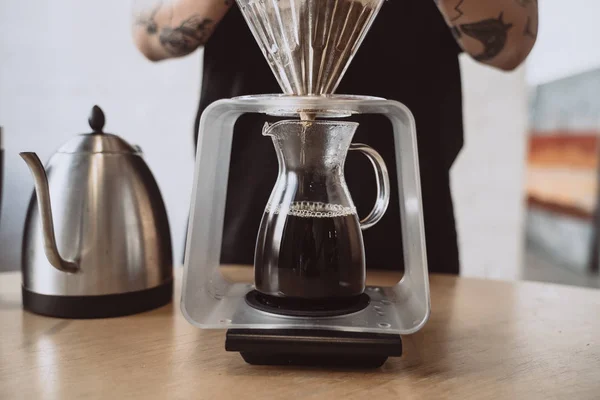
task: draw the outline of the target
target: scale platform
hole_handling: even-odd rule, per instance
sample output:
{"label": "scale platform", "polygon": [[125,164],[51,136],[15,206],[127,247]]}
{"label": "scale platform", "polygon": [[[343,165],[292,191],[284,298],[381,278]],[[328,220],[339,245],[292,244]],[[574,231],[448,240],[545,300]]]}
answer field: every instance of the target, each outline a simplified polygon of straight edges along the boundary
{"label": "scale platform", "polygon": [[253,365],[283,365],[356,368],[377,368],[383,365],[389,357],[400,357],[402,353],[402,343],[400,335],[365,332],[351,332],[314,329],[231,329],[227,331],[225,347],[226,351],[239,352],[246,362]]}

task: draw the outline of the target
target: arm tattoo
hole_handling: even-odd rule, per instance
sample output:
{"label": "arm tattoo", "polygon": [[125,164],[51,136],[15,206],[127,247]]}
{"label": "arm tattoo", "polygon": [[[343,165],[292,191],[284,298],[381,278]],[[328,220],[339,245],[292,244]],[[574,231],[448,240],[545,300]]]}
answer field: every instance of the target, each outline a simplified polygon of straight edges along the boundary
{"label": "arm tattoo", "polygon": [[453,17],[452,17],[450,21],[453,22],[457,20],[463,16],[464,14],[462,10],[460,8],[462,5],[464,1],[465,0],[459,0],[459,2],[457,4],[454,8],[454,9],[457,13],[457,15]]}
{"label": "arm tattoo", "polygon": [[504,49],[507,39],[509,29],[514,25],[503,22],[503,13],[500,13],[499,18],[492,18],[473,23],[469,23],[460,25],[460,29],[464,34],[481,42],[484,46],[483,52],[472,57],[478,61],[486,61],[494,58]]}
{"label": "arm tattoo", "polygon": [[[181,22],[178,27],[163,26],[160,30],[156,22],[155,17],[162,5],[162,1],[152,11],[149,16],[141,16],[136,19],[136,24],[144,26],[148,35],[154,35],[158,33],[159,42],[168,53],[174,56],[184,56],[194,51],[197,47],[205,44],[213,28],[213,21],[208,18],[203,18],[197,15],[194,15]],[[233,2],[233,0],[224,0],[229,1]]]}
{"label": "arm tattoo", "polygon": [[537,35],[536,33],[532,32],[532,18],[530,17],[528,17],[526,23],[523,34],[525,36],[531,37],[532,39],[536,39]]}
{"label": "arm tattoo", "polygon": [[146,17],[146,16],[142,15],[136,18],[136,24],[144,26],[146,28],[146,32],[150,35],[157,33],[158,29],[157,23],[154,19],[162,4],[161,2],[151,11],[150,15]]}
{"label": "arm tattoo", "polygon": [[210,18],[203,18],[197,15],[195,15],[182,22],[179,26],[174,28],[170,27],[165,27],[160,31],[159,40],[163,47],[171,54],[177,56],[181,56],[189,54],[199,46],[205,44],[212,30],[213,22]]}

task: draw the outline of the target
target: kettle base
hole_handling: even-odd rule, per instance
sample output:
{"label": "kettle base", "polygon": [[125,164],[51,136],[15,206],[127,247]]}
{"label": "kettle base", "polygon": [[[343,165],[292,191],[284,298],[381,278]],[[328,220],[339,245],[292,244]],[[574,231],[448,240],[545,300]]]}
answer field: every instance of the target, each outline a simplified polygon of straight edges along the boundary
{"label": "kettle base", "polygon": [[129,315],[151,310],[165,305],[171,302],[173,293],[173,279],[158,286],[140,291],[104,295],[86,296],[70,296],[48,295],[34,292],[22,287],[23,308],[33,313],[57,318],[78,319],[109,318]]}

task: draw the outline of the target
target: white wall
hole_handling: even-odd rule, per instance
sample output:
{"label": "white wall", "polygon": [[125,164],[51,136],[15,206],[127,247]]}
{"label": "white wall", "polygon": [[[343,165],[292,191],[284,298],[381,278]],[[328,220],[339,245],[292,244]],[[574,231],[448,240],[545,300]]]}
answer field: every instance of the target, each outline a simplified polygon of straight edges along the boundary
{"label": "white wall", "polygon": [[480,65],[463,55],[461,59],[461,66],[463,77],[465,145],[451,172],[461,259],[461,274],[465,276],[497,279],[514,280],[519,278],[522,265],[524,203],[523,198],[527,119],[525,75],[523,67],[512,73],[505,73]]}
{"label": "white wall", "polygon": [[600,24],[598,20],[600,13],[600,3],[596,0],[570,0],[566,2],[562,0],[544,0],[539,2],[540,22],[537,42],[527,62],[527,73],[526,78],[529,85],[539,84],[586,71],[600,66]]}
{"label": "white wall", "polygon": [[18,269],[23,221],[33,183],[25,164],[18,156],[19,151],[36,151],[45,161],[55,149],[75,134],[89,131],[86,118],[94,103],[103,108],[107,118],[106,131],[115,133],[143,148],[148,163],[158,181],[167,205],[177,261],[181,260],[193,171],[193,126],[200,86],[200,54],[185,59],[156,64],[149,63],[137,52],[130,39],[130,2],[120,0],[86,1],[70,0],[25,2],[18,0],[1,0],[0,5],[0,124],[4,129],[6,154],[3,200],[0,221],[0,269]]}

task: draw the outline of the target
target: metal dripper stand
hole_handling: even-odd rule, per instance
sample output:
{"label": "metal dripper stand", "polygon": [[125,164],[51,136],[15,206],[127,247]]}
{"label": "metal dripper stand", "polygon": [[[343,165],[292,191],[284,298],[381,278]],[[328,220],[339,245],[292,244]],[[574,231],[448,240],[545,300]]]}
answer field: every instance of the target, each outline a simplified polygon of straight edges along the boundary
{"label": "metal dripper stand", "polygon": [[[191,212],[188,229],[181,306],[182,312],[190,323],[203,329],[227,329],[226,350],[239,352],[249,364],[289,365],[293,364],[368,368],[381,366],[389,357],[402,355],[401,335],[411,334],[421,329],[429,318],[430,302],[415,125],[411,111],[401,103],[376,97],[333,94],[349,64],[383,5],[383,0],[236,0],[284,94],[246,96],[216,101],[203,112],[200,123]],[[363,290],[369,301],[349,312],[313,315],[271,311],[248,301],[249,294],[256,291],[258,285],[228,281],[221,273],[219,264],[233,129],[236,119],[247,112],[307,121],[335,120],[355,114],[383,114],[392,122],[395,143],[405,276],[393,286],[366,286]]]}

